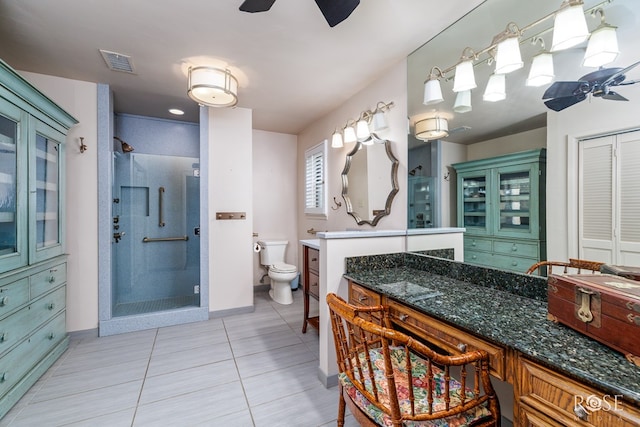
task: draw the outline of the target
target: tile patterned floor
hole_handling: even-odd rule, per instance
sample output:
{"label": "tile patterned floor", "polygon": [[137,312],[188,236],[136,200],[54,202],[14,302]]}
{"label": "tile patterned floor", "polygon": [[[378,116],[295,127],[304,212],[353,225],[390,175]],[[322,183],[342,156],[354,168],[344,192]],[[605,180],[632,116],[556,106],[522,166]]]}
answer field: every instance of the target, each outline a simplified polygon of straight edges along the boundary
{"label": "tile patterned floor", "polygon": [[[266,292],[256,292],[254,312],[221,319],[99,338],[75,335],[65,353],[0,422],[0,427],[89,426],[93,427],[194,426],[255,427],[320,427],[336,425],[337,403],[337,388],[326,389],[317,379],[318,353],[318,333],[312,328],[302,335],[302,292],[295,291],[293,305],[284,306],[271,301]],[[358,424],[348,415],[345,426],[354,427]]]}

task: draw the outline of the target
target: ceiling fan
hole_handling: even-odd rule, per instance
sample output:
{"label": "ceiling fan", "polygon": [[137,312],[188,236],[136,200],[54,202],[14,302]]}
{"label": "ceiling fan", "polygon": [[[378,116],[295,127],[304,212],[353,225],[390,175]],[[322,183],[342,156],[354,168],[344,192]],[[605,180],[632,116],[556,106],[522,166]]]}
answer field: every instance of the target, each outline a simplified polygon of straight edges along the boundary
{"label": "ceiling fan", "polygon": [[[340,1],[330,0],[315,0],[319,8],[323,14],[330,27],[333,27],[347,18],[359,4],[361,0],[344,0]],[[241,5],[239,9],[241,11],[252,13],[268,11],[276,0],[245,0]]]}
{"label": "ceiling fan", "polygon": [[640,64],[640,61],[625,68],[605,68],[586,74],[577,81],[562,81],[553,83],[545,92],[542,99],[549,99],[544,102],[547,107],[555,111],[560,111],[586,99],[588,95],[610,100],[625,101],[629,100],[611,89],[614,86],[630,85],[639,82],[640,80],[625,81],[626,78],[625,73]]}

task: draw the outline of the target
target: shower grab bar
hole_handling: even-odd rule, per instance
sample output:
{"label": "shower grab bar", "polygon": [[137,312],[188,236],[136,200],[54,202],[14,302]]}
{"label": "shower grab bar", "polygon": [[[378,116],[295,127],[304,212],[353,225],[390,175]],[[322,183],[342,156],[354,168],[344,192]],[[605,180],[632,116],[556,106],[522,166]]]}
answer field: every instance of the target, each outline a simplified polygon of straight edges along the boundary
{"label": "shower grab bar", "polygon": [[172,241],[187,241],[189,240],[188,236],[184,235],[186,236],[173,237],[159,238],[154,238],[144,237],[142,241],[145,243],[153,242]]}
{"label": "shower grab bar", "polygon": [[161,186],[160,188],[159,186],[159,227],[163,227],[165,226],[165,222],[163,220],[163,195],[165,191],[165,188]]}

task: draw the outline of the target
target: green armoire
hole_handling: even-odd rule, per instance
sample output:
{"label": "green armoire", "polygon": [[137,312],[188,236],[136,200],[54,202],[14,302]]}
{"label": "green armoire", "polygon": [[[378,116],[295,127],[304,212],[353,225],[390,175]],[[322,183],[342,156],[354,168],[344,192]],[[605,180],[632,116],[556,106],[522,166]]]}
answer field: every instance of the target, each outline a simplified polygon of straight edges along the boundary
{"label": "green armoire", "polygon": [[4,416],[9,410],[68,347],[68,337],[66,331],[66,261],[64,241],[65,234],[64,151],[66,133],[77,121],[0,60],[0,419]]}
{"label": "green armoire", "polygon": [[519,272],[524,272],[536,262],[546,259],[545,202],[546,149],[535,149],[502,156],[460,163],[452,165],[457,173],[457,225],[466,229],[464,236],[464,262]]}

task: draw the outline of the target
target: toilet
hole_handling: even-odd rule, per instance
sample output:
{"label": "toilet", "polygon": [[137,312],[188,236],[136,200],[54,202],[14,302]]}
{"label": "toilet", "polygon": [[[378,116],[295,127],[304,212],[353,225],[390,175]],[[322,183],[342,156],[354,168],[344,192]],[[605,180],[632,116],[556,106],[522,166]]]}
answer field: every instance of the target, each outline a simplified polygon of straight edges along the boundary
{"label": "toilet", "polygon": [[260,263],[268,269],[268,274],[271,283],[271,287],[269,294],[273,300],[281,304],[291,304],[293,301],[292,291],[290,282],[297,277],[297,266],[284,263],[286,247],[289,241],[283,240],[267,240],[258,242],[260,249]]}

